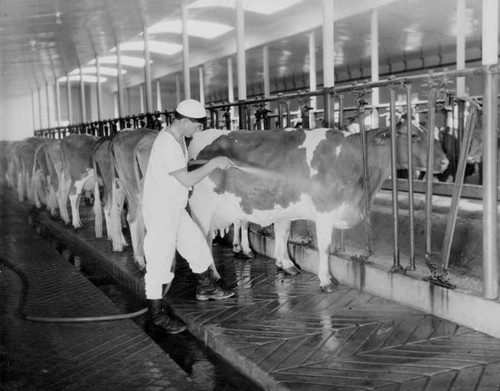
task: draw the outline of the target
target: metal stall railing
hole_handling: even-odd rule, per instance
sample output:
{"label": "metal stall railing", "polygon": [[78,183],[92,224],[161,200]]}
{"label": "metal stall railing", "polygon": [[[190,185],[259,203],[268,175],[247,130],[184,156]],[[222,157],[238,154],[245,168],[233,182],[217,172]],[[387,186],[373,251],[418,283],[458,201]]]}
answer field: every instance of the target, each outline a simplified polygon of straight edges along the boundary
{"label": "metal stall railing", "polygon": [[[310,123],[309,116],[314,115],[312,122],[321,127],[344,129],[344,111],[353,110],[359,121],[363,153],[363,180],[366,190],[369,180],[368,173],[365,119],[366,110],[373,109],[364,98],[374,88],[387,88],[389,92],[389,104],[379,106],[387,109],[390,120],[389,127],[392,135],[391,150],[391,179],[388,187],[392,192],[393,226],[393,272],[415,269],[414,194],[414,185],[412,159],[409,159],[409,173],[406,186],[397,178],[396,163],[396,107],[406,108],[408,132],[411,132],[412,106],[412,86],[417,83],[427,83],[429,94],[427,105],[429,131],[433,133],[437,103],[440,94],[444,94],[444,99],[451,99],[448,86],[450,78],[484,75],[484,99],[486,107],[483,122],[483,131],[485,139],[485,182],[483,202],[484,206],[484,247],[485,295],[489,298],[496,297],[497,282],[496,255],[496,201],[497,197],[496,174],[496,110],[497,104],[496,81],[497,66],[491,66],[452,71],[434,72],[376,81],[333,87],[315,91],[305,91],[293,94],[280,94],[264,98],[260,97],[243,101],[214,103],[207,106],[210,127],[214,128],[263,130],[291,127],[294,114],[302,120],[302,128]],[[61,138],[69,134],[87,133],[102,136],[110,135],[126,128],[148,127],[158,129],[171,122],[173,112],[163,111],[136,115],[90,123],[40,130],[34,133],[39,136]],[[403,187],[407,188],[409,204],[409,231],[410,251],[407,269],[401,265],[400,256],[398,191]],[[433,252],[431,240],[433,183],[431,175],[427,175],[424,190],[426,197],[425,253],[427,261],[435,260],[437,252]],[[464,136],[459,167],[464,164],[472,127],[470,120],[458,131]],[[368,254],[372,251],[370,203],[366,203],[365,231]],[[458,202],[452,201],[449,226],[444,246],[449,246],[456,220]],[[440,253],[441,270],[447,272],[450,251],[444,248]],[[429,137],[429,158],[427,172],[432,172],[432,160],[433,137]],[[314,96],[323,108],[311,111],[309,103]],[[356,96],[356,107],[346,107],[346,97]],[[459,198],[463,186],[459,177],[453,186]],[[429,280],[449,287],[453,287],[441,276]],[[403,90],[406,102],[402,103],[396,101],[397,90]],[[407,153],[412,156],[412,138],[408,136]],[[460,104],[459,119],[463,117],[464,104]],[[233,112],[239,113],[237,118],[231,118]],[[345,252],[342,237],[340,249]]]}

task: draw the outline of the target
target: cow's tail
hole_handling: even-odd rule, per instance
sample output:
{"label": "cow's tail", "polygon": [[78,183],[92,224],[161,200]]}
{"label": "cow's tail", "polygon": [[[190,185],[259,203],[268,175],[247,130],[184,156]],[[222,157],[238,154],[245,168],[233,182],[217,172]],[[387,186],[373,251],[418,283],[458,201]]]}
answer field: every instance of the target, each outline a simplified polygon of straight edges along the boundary
{"label": "cow's tail", "polygon": [[38,167],[38,162],[40,158],[40,154],[43,153],[42,147],[38,147],[36,151],[34,158],[33,166],[31,176],[29,192],[29,198],[31,198],[37,208],[42,208],[42,203],[46,202],[44,191],[44,176],[42,172],[42,169]]}
{"label": "cow's tail", "polygon": [[[95,234],[96,238],[102,238],[103,234],[103,214],[101,201],[100,196],[99,182],[96,177],[96,179],[94,182],[94,204],[93,208],[94,214],[94,219],[95,225],[94,223]],[[94,172],[94,175],[97,176],[97,165],[94,157],[92,160]]]}

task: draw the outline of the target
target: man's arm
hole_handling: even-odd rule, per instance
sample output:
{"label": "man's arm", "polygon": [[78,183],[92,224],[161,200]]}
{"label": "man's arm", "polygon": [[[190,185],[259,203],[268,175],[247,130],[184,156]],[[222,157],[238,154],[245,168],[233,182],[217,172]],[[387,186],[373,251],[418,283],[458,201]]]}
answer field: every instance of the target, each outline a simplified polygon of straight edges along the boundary
{"label": "man's arm", "polygon": [[204,165],[192,171],[188,171],[186,167],[180,169],[172,172],[171,173],[176,179],[186,187],[190,187],[196,184],[202,180],[207,176],[213,171],[218,168],[223,169],[227,169],[231,167],[235,167],[234,163],[228,158],[224,156],[220,156],[210,160]]}

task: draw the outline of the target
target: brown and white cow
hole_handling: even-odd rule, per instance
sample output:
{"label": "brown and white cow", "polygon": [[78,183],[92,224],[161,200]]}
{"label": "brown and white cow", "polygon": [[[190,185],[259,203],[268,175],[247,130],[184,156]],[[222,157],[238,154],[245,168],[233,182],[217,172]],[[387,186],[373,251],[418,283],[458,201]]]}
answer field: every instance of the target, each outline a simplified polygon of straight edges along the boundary
{"label": "brown and white cow", "polygon": [[[84,134],[85,135],[70,135],[62,139],[60,147],[62,164],[62,177],[59,184],[62,194],[62,201],[61,210],[67,209],[67,200],[69,197],[72,213],[72,224],[75,229],[82,227],[79,211],[79,204],[82,192],[93,192],[95,177],[91,159],[92,149],[98,137]],[[64,221],[68,224],[70,222]]]}
{"label": "brown and white cow", "polygon": [[143,244],[145,231],[141,208],[143,181],[144,174],[148,163],[152,144],[158,133],[157,131],[145,128],[141,128],[131,131],[122,131],[115,135],[110,143],[110,149],[114,175],[112,193],[113,202],[111,211],[112,237],[114,243],[120,241],[121,227],[120,220],[123,196],[125,193],[127,205],[127,221],[129,226],[134,254],[134,260],[140,271],[145,268],[145,262]]}
{"label": "brown and white cow", "polygon": [[[239,131],[220,135],[203,150],[199,144],[196,134],[189,148],[202,151],[196,157],[200,159],[209,159],[214,156],[225,155],[234,161],[239,168],[225,171],[217,170],[195,186],[189,204],[193,217],[210,241],[213,230],[222,230],[236,221],[248,221],[264,226],[274,223],[276,242],[276,261],[284,268],[294,267],[287,254],[287,243],[290,221],[301,219],[313,220],[316,224],[319,259],[318,275],[321,288],[326,291],[331,291],[336,281],[329,270],[328,261],[329,247],[333,229],[348,229],[359,223],[365,215],[365,208],[362,171],[362,151],[360,134],[345,137],[341,132],[329,129],[288,131]],[[390,133],[387,129],[377,129],[367,133],[369,174],[370,178],[369,196],[371,201],[391,172]],[[426,167],[426,156],[427,134],[416,130],[412,137],[414,154],[413,162],[415,169]],[[397,163],[402,168],[407,166],[407,134],[398,132],[397,142],[398,146]],[[435,145],[434,167],[435,171],[442,171],[448,163],[440,147]],[[206,142],[211,138],[204,134],[200,139]]]}
{"label": "brown and white cow", "polygon": [[19,200],[22,201],[26,198],[30,201],[34,203],[35,201],[34,189],[32,185],[32,179],[36,150],[43,144],[47,143],[49,139],[40,137],[29,137],[31,138],[24,139],[16,151],[19,159],[18,184],[18,190]]}

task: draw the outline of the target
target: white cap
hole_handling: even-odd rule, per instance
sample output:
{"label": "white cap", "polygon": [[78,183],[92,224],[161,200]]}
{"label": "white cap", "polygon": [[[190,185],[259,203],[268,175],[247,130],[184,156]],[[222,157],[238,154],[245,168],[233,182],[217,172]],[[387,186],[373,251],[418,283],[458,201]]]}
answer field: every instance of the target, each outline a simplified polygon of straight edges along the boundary
{"label": "white cap", "polygon": [[175,111],[182,116],[185,117],[198,120],[206,118],[206,111],[203,105],[199,101],[192,99],[187,99],[180,102],[177,107]]}

